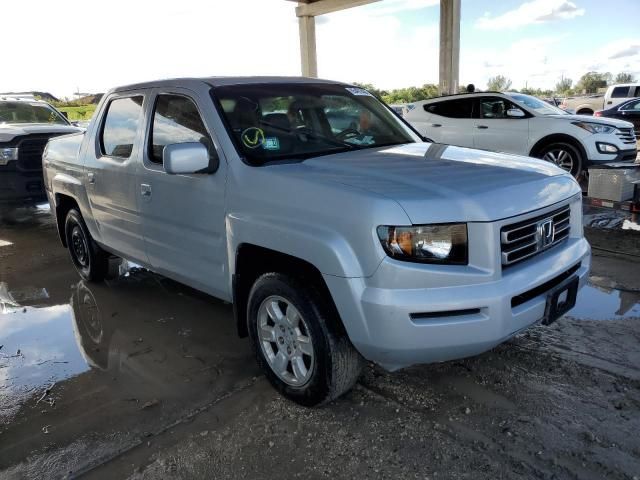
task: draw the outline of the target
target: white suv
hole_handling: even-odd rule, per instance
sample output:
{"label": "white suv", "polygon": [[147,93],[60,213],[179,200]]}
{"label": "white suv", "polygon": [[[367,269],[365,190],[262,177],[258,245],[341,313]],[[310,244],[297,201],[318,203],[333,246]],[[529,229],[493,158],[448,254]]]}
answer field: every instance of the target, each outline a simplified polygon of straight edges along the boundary
{"label": "white suv", "polygon": [[633,123],[606,118],[587,118],[570,114],[534,97],[517,93],[482,92],[441,97],[414,103],[412,108],[406,110],[405,119],[422,134],[436,142],[468,147],[512,153],[540,158],[553,162],[578,177],[588,166],[619,161],[635,162],[637,151]]}

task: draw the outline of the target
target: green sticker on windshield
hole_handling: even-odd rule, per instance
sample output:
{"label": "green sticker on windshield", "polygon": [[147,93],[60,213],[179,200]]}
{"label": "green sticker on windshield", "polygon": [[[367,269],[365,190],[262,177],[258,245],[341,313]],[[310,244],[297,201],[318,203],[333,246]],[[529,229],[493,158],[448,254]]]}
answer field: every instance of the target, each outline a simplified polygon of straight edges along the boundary
{"label": "green sticker on windshield", "polygon": [[279,145],[279,141],[277,137],[266,137],[263,143],[263,148],[266,150],[278,150],[280,149]]}

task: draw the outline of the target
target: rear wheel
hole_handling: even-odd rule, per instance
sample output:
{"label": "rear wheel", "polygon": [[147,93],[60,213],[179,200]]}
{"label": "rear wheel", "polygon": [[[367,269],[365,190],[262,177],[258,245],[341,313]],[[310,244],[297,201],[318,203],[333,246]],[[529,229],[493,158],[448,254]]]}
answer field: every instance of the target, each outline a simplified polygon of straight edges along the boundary
{"label": "rear wheel", "polygon": [[101,281],[106,277],[108,272],[109,254],[100,248],[92,238],[79,211],[75,208],[70,210],[67,214],[65,222],[65,236],[68,249],[73,263],[81,277],[88,281]]}
{"label": "rear wheel", "polygon": [[303,284],[292,277],[278,273],[268,273],[257,279],[250,293],[248,305],[248,329],[257,360],[271,384],[284,396],[304,406],[315,406],[333,400],[352,388],[362,371],[364,360],[355,349],[344,332],[339,331],[336,318],[331,318],[332,313],[316,290]]}
{"label": "rear wheel", "polygon": [[583,160],[580,151],[574,146],[569,143],[563,142],[556,142],[543,147],[539,152],[537,157],[555,164],[564,170],[570,173],[575,178],[579,178],[582,173]]}

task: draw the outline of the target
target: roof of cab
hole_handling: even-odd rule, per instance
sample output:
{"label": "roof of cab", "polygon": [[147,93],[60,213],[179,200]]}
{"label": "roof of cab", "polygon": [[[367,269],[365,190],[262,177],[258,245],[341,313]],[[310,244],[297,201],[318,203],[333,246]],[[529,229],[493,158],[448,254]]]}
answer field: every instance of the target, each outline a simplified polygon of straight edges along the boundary
{"label": "roof of cab", "polygon": [[159,87],[180,86],[188,87],[188,85],[199,84],[205,83],[213,87],[235,85],[264,84],[279,84],[283,83],[310,84],[344,84],[341,82],[305,77],[269,76],[248,76],[226,77],[220,76],[218,77],[186,78],[179,78],[159,80],[144,82],[117,87],[111,90],[114,92],[118,92],[130,90]]}

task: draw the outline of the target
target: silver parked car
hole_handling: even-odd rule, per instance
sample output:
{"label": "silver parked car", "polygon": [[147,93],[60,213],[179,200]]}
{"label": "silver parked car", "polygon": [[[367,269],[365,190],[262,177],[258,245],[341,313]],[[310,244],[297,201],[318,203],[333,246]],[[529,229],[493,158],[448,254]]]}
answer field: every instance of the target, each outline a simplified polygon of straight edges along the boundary
{"label": "silver parked car", "polygon": [[285,396],[304,405],[316,405],[335,398],[353,386],[366,358],[392,370],[418,363],[436,362],[479,354],[537,322],[552,322],[571,308],[590,268],[590,247],[582,235],[581,190],[571,176],[553,164],[534,159],[423,142],[417,133],[365,90],[350,85],[314,79],[284,78],[212,78],[158,81],[116,88],[104,96],[86,133],[50,140],[44,157],[46,186],[61,238],[82,278],[97,281],[106,276],[108,256],[120,256],[234,304],[239,335],[250,337],[258,361],[270,381]]}

